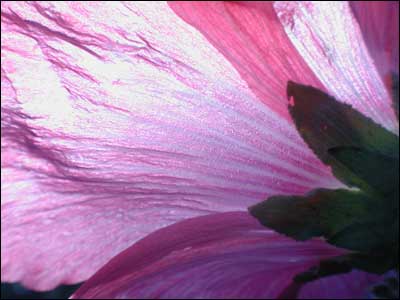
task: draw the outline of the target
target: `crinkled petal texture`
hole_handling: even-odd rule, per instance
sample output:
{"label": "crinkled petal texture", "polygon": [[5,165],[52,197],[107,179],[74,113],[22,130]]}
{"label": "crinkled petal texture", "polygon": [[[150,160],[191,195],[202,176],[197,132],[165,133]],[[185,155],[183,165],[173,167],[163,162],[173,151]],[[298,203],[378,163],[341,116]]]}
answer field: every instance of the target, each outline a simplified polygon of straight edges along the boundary
{"label": "crinkled petal texture", "polygon": [[309,284],[303,287],[291,288],[292,278],[298,273],[306,270],[321,260],[344,252],[318,240],[298,242],[265,229],[246,212],[230,212],[199,217],[183,221],[154,232],[114,258],[91,278],[71,298],[230,298],[273,298],[282,297],[295,298],[362,298],[367,295],[369,286],[378,278],[359,272],[326,278]]}
{"label": "crinkled petal texture", "polygon": [[[317,186],[336,187],[338,183],[305,145],[286,116],[285,80],[295,74],[316,80],[304,62],[297,63],[297,56],[286,63],[279,62],[279,58],[290,57],[295,53],[272,11],[263,16],[263,27],[280,34],[269,37],[259,30],[259,48],[270,49],[271,55],[266,54],[248,69],[259,67],[280,78],[279,90],[260,74],[260,83],[266,87],[262,94],[254,93],[229,61],[197,31],[182,20],[165,3],[99,2],[2,2],[2,104],[1,267],[2,281],[19,281],[31,288],[47,290],[61,283],[72,283],[85,280],[111,258],[150,232],[180,220],[213,212],[241,210],[274,194],[301,194]],[[250,22],[248,29],[240,28],[243,37],[253,29]],[[244,8],[243,19],[251,17]],[[257,57],[249,56],[249,63]]]}
{"label": "crinkled petal texture", "polygon": [[[395,129],[387,95],[347,4],[319,4],[291,6],[283,10],[268,3],[173,3],[172,8],[161,2],[16,2],[2,2],[1,37],[2,47],[1,78],[2,104],[1,269],[3,281],[21,281],[28,287],[43,290],[51,288],[62,282],[71,283],[85,280],[112,257],[150,232],[180,220],[213,212],[241,210],[273,194],[301,194],[315,187],[338,187],[339,184],[304,144],[289,119],[285,89],[287,80],[299,81],[325,90],[365,112],[388,128]],[[343,20],[349,36],[337,41],[335,32],[318,31],[328,23],[332,29]],[[298,10],[284,18],[280,12]]]}

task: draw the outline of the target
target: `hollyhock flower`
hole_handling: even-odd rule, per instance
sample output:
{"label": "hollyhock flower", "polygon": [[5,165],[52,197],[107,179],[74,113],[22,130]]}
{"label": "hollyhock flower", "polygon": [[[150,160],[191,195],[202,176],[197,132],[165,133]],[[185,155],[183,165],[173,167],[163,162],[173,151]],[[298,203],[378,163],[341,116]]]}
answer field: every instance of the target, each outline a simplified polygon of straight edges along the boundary
{"label": "hollyhock flower", "polygon": [[61,283],[76,283],[87,279],[114,256],[120,253],[90,279],[74,297],[287,297],[362,297],[376,277],[358,271],[313,282],[301,287],[290,283],[293,277],[321,260],[344,252],[319,240],[300,243],[264,229],[245,211],[247,207],[275,194],[302,194],[317,187],[334,188],[343,186],[332,175],[330,169],[318,160],[299,135],[287,110],[286,85],[289,80],[313,86],[352,106],[392,132],[398,133],[398,122],[393,111],[387,79],[390,72],[398,73],[398,3],[260,3],[210,2],[204,3],[115,2],[2,2],[2,176],[1,237],[2,281],[19,282],[38,290],[50,289]]}

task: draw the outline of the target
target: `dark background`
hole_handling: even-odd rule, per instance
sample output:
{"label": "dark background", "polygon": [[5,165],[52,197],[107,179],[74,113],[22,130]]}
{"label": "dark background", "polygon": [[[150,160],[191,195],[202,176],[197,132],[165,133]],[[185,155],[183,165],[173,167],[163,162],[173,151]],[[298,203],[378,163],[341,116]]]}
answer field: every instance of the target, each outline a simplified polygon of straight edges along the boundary
{"label": "dark background", "polygon": [[19,284],[15,284],[1,283],[1,299],[68,299],[73,293],[81,284],[73,285],[68,285],[60,286],[55,289],[51,291],[45,292],[36,292],[26,289]]}

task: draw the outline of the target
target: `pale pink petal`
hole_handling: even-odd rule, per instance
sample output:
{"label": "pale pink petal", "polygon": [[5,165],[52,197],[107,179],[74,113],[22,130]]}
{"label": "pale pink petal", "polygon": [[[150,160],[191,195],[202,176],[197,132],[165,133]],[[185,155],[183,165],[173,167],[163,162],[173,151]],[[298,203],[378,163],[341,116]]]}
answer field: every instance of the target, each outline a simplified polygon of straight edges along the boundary
{"label": "pale pink petal", "polygon": [[[312,266],[322,259],[341,254],[344,252],[318,240],[298,242],[265,229],[248,214],[244,212],[231,212],[200,217],[184,221],[162,229],[148,236],[114,258],[90,279],[74,294],[73,298],[172,298],[223,298],[227,299],[246,298],[276,298],[284,295],[291,283],[294,276]],[[311,283],[315,288],[311,293],[306,285],[304,293],[300,287],[299,295],[323,296],[338,295],[335,289],[345,289],[342,280],[332,281],[330,290],[322,290],[323,283]],[[362,290],[353,290],[352,284],[348,284],[347,294],[355,298],[366,294],[370,281],[366,281],[364,273],[342,277],[346,279],[351,277],[355,283],[363,286]]]}
{"label": "pale pink petal", "polygon": [[[148,233],[182,219],[219,211],[241,210],[274,194],[299,194],[317,186],[332,187],[338,184],[305,145],[292,125],[256,97],[233,67],[201,34],[181,20],[166,4],[157,2],[16,2],[2,2],[2,62],[2,99],[1,272],[3,281],[20,281],[28,287],[43,290],[51,288],[62,282],[71,283],[85,280],[112,257]],[[279,91],[275,91],[277,80],[271,86],[263,80],[270,99],[277,99],[283,109],[286,99],[280,94],[286,83],[279,81]]]}
{"label": "pale pink petal", "polygon": [[293,2],[277,1],[274,6],[286,32],[298,51],[325,86],[328,92],[336,98],[353,105],[357,109],[392,131],[398,131],[398,123],[391,105],[391,97],[378,71],[376,63],[371,57],[363,38],[362,33],[348,3],[344,2]]}
{"label": "pale pink petal", "polygon": [[399,73],[399,1],[351,1],[351,7],[354,14],[362,31],[363,37],[369,51],[375,62],[375,64],[384,80],[392,72]]}

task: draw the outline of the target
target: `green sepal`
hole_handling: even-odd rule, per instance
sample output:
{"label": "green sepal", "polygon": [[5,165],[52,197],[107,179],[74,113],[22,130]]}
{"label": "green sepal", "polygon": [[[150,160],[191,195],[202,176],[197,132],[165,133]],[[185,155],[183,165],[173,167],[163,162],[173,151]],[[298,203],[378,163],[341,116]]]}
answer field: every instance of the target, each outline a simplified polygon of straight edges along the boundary
{"label": "green sepal", "polygon": [[392,208],[383,208],[379,201],[362,192],[343,189],[332,190],[326,189],[316,189],[304,196],[274,196],[249,208],[249,212],[258,219],[261,224],[278,232],[298,240],[305,240],[315,237],[322,236],[330,243],[336,246],[356,251],[370,252],[378,250],[384,247],[390,249],[394,247],[393,243],[398,244],[398,213]]}
{"label": "green sepal", "polygon": [[375,152],[361,148],[355,147],[337,147],[335,148],[328,149],[328,153],[335,159],[343,165],[363,183],[369,186],[368,190],[372,193],[376,193],[383,197],[395,197],[393,196],[399,193],[395,191],[399,189],[398,181],[399,183],[399,160],[393,157],[388,156]]}
{"label": "green sepal", "polygon": [[290,101],[289,111],[299,132],[304,140],[322,162],[331,167],[334,175],[344,183],[350,186],[354,186],[369,192],[370,190],[369,184],[360,178],[334,157],[329,151],[340,147],[364,149],[370,153],[394,159],[399,159],[399,140],[397,136],[354,109],[350,105],[339,102],[327,94],[315,88],[294,83],[295,82],[288,82],[287,89],[287,94]]}
{"label": "green sepal", "polygon": [[367,208],[364,201],[367,196],[361,192],[342,189],[335,190],[323,189],[318,189],[310,192],[304,196],[274,196],[249,208],[249,212],[267,227],[298,240],[306,240],[313,237],[324,236],[328,238],[334,236],[348,226],[355,223],[361,217],[368,213]]}

